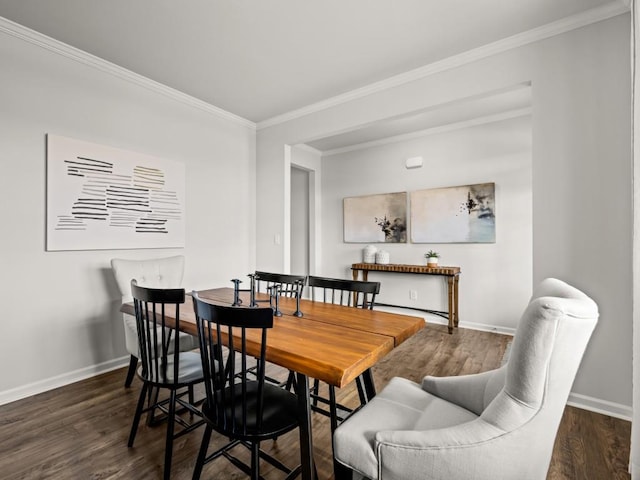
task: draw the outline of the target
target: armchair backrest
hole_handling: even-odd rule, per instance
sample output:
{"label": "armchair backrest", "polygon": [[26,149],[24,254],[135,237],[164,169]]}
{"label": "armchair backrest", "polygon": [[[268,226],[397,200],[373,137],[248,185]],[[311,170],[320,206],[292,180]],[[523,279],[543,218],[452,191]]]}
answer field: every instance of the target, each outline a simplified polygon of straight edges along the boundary
{"label": "armchair backrest", "polygon": [[132,301],[131,290],[131,280],[135,279],[140,286],[152,288],[177,288],[181,287],[184,271],[185,257],[181,255],[170,257],[144,260],[112,259],[111,264],[114,275],[122,296],[123,303]]}
{"label": "armchair backrest", "polygon": [[517,430],[518,434],[535,440],[536,457],[536,468],[541,468],[541,474],[545,473],[550,461],[555,437],[572,385],[583,355],[598,318],[598,308],[594,301],[577,289],[559,280],[550,278],[543,281],[536,289],[519,323],[514,337],[512,349],[506,368],[504,387],[488,405],[480,416],[486,422],[506,432]]}

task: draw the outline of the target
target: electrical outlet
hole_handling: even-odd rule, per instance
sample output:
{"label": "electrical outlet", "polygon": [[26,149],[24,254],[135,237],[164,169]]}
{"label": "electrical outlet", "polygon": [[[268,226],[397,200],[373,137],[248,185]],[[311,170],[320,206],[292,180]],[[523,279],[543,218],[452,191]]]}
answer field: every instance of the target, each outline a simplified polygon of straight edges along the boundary
{"label": "electrical outlet", "polygon": [[409,295],[411,300],[417,300],[417,291],[415,290],[410,290]]}

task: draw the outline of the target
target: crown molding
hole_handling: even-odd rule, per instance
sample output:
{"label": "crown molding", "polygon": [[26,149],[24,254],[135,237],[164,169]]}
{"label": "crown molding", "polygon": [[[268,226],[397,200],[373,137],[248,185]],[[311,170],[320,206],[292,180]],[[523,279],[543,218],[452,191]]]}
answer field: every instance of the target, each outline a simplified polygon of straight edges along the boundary
{"label": "crown molding", "polygon": [[255,130],[257,125],[251,121],[155,81],[109,62],[103,59],[59,41],[0,16],[0,31],[7,34],[65,57],[107,73],[182,103],[218,117]]}
{"label": "crown molding", "polygon": [[520,117],[530,115],[532,111],[530,107],[516,109],[496,114],[488,115],[483,116],[430,128],[371,141],[339,148],[323,151],[321,156],[327,156],[345,153],[369,148],[378,147],[388,144],[401,142],[423,137],[481,125]]}
{"label": "crown molding", "polygon": [[629,6],[625,4],[625,0],[616,0],[599,7],[588,10],[512,36],[432,63],[363,87],[307,106],[257,123],[257,129],[259,130],[280,124],[392,88],[438,73],[460,67],[475,61],[558,35],[629,12]]}
{"label": "crown molding", "polygon": [[316,155],[320,156],[324,153],[322,151],[308,145],[304,143],[299,143],[301,144],[297,144],[293,145],[294,148],[302,150]]}

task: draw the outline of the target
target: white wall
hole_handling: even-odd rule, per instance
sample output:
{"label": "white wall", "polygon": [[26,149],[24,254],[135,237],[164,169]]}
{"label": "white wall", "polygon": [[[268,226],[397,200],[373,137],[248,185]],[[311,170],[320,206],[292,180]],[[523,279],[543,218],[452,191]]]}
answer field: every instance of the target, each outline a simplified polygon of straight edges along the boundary
{"label": "white wall", "polygon": [[[363,244],[343,243],[343,197],[402,191],[412,191],[477,183],[496,182],[496,242],[491,244],[416,244],[409,242],[405,244],[375,244],[378,248],[389,251],[391,263],[425,264],[424,253],[433,248],[441,254],[440,264],[461,266],[460,295],[460,317],[461,327],[473,323],[476,328],[495,328],[512,333],[531,293],[532,271],[532,179],[531,156],[531,118],[527,116],[419,138],[383,146],[323,157],[323,250],[325,254],[321,275],[351,278],[350,264],[361,261]],[[441,277],[378,273],[370,272],[369,279],[382,282],[379,302],[443,311],[448,309],[446,281]],[[417,156],[424,157],[424,167],[408,171],[404,165],[405,158]],[[417,290],[418,300],[409,300],[409,289]]]}
{"label": "white wall", "polygon": [[[315,274],[322,257],[322,252],[320,236],[322,232],[321,223],[321,153],[304,145],[290,146],[290,162],[285,162],[285,166],[290,168],[291,176],[290,188],[291,192],[290,203],[290,215],[291,261],[288,272],[294,274],[298,273]],[[304,221],[309,229],[305,232],[294,231],[296,220],[299,224]],[[305,252],[300,252],[305,242],[308,247]],[[276,267],[274,271],[281,271],[281,267]],[[304,182],[301,176],[305,177]],[[301,211],[306,208],[306,212]]]}
{"label": "white wall", "polygon": [[[229,286],[229,279],[245,274],[255,268],[255,128],[181,103],[165,95],[0,32],[0,165],[0,216],[4,222],[0,238],[0,290],[2,294],[2,333],[0,337],[0,404],[122,363],[126,354],[119,305],[120,296],[108,266],[111,257],[144,258],[182,254],[186,255],[185,288]],[[187,204],[186,248],[166,250],[45,252],[45,177],[47,132],[178,161],[186,164]]]}
{"label": "white wall", "polygon": [[309,271],[309,172],[297,167],[291,167],[291,256],[290,273],[303,275],[307,275]]}
{"label": "white wall", "polygon": [[[281,124],[259,129],[257,140],[258,196],[281,201],[285,178],[279,172],[284,162],[282,145],[301,143],[356,128],[369,123],[519,84],[531,82],[533,93],[533,284],[548,276],[559,277],[586,291],[598,302],[601,316],[573,388],[573,398],[592,408],[629,415],[631,402],[631,293],[633,289],[631,271],[631,203],[630,106],[629,15],[625,14],[563,34],[495,54],[409,82],[347,101]],[[271,203],[268,208],[258,204],[257,261],[267,261],[276,268],[283,262],[284,250],[263,240],[284,229],[284,204]],[[607,252],[607,262],[593,261],[594,255]]]}

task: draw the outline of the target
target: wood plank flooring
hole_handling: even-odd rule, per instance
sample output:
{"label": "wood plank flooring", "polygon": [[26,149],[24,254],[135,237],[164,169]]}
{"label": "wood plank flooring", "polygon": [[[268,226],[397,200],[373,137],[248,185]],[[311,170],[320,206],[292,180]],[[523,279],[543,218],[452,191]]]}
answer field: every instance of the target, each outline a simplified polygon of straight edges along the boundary
{"label": "wood plank flooring", "polygon": [[[129,390],[123,387],[125,370],[121,369],[0,407],[0,478],[7,480],[24,479],[154,479],[162,478],[165,426],[148,427],[142,422],[133,448],[127,448],[126,444],[140,384],[137,379]],[[445,326],[428,325],[425,329],[406,342],[380,362],[373,371],[376,384],[379,390],[395,375],[418,381],[425,375],[454,375],[479,372],[499,366],[510,337],[491,333],[460,329],[450,336]],[[631,423],[567,406],[558,434],[547,480],[595,480],[630,479],[627,470]],[[172,479],[190,479],[202,434],[201,428],[175,442]],[[320,479],[332,479],[331,447],[328,422],[325,417],[313,414],[314,453]],[[289,465],[296,465],[299,456],[298,433],[294,431],[273,442],[264,442],[263,447]],[[243,479],[247,477],[222,458],[206,465],[202,479]],[[339,400],[346,405],[357,405],[357,392],[350,386],[339,391]],[[264,464],[263,473],[266,479],[282,478],[281,473]],[[269,373],[283,377],[287,374],[274,367]],[[240,456],[248,457],[239,449]]]}

